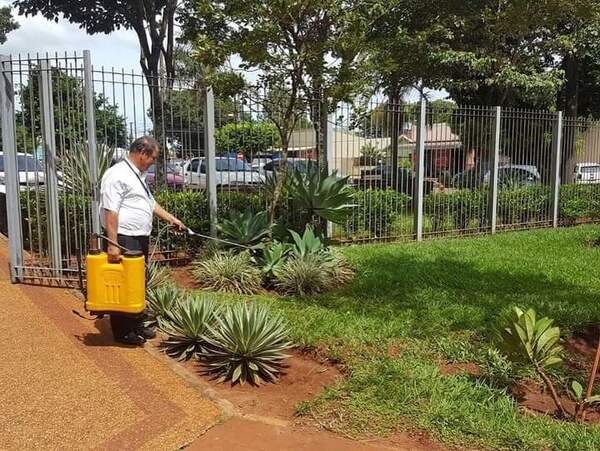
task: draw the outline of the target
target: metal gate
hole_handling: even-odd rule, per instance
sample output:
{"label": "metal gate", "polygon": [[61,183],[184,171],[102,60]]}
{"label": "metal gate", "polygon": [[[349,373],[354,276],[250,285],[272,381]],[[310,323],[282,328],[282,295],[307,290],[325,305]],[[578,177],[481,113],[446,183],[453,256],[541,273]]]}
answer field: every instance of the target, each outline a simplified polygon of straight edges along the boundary
{"label": "metal gate", "polygon": [[[83,257],[86,253],[90,234],[100,232],[98,201],[99,182],[103,173],[115,160],[125,155],[130,142],[137,137],[148,134],[155,135],[168,155],[185,160],[214,150],[214,140],[205,142],[205,138],[212,135],[212,130],[206,131],[214,122],[205,120],[204,112],[213,108],[212,91],[199,89],[194,80],[168,80],[160,78],[149,81],[142,74],[92,67],[89,50],[82,55],[0,56],[0,123],[2,130],[2,152],[0,160],[0,195],[5,194],[12,281],[70,286],[78,283]],[[154,182],[158,184],[160,179],[168,189],[181,189],[169,172],[165,157],[163,171],[155,171]],[[159,91],[162,96],[160,114],[152,106],[152,95]],[[216,200],[205,211],[216,211]]]}

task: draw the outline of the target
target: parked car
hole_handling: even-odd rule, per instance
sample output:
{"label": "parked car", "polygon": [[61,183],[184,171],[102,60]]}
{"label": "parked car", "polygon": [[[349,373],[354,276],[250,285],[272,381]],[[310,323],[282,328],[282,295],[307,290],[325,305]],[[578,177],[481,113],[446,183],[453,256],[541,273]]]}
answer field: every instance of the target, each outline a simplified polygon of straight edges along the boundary
{"label": "parked car", "polygon": [[[185,184],[185,179],[183,175],[178,174],[176,169],[172,164],[167,164],[166,171],[166,182],[168,187],[174,190],[182,190]],[[155,184],[155,180],[156,166],[153,164],[147,171],[146,180],[149,186],[151,187]]]}
{"label": "parked car", "polygon": [[[541,176],[536,166],[532,165],[503,165],[498,167],[498,187],[519,186],[531,186],[539,184],[541,180]],[[470,189],[479,188],[491,182],[491,170],[478,167],[476,167],[455,175],[452,180],[452,186],[457,189]]]}
{"label": "parked car", "polygon": [[[288,170],[296,170],[302,173],[306,172],[310,165],[316,165],[317,161],[300,158],[288,158],[285,162]],[[284,164],[284,160],[280,159],[274,159],[263,164],[257,169],[260,174],[265,178],[271,176],[282,168]]]}
{"label": "parked car", "polygon": [[[29,185],[31,186],[36,185],[43,185],[45,181],[45,174],[43,164],[39,162],[31,155],[23,153],[17,153],[17,167],[19,179],[19,183],[22,189]],[[0,152],[0,184],[5,184],[5,179],[4,156],[3,152]]]}
{"label": "parked car", "polygon": [[[264,182],[264,176],[252,169],[245,160],[229,158],[218,157],[215,159],[216,177],[216,182],[217,186],[242,186],[255,185]],[[202,188],[206,188],[207,184],[206,177],[206,163],[204,157],[200,158],[193,158],[184,165],[184,178],[186,184]]]}
{"label": "parked car", "polygon": [[580,163],[575,165],[574,171],[573,180],[575,184],[595,184],[600,183],[600,164],[596,163]]}
{"label": "parked car", "polygon": [[[362,170],[360,178],[357,183],[359,188],[366,189],[394,189],[399,192],[412,196],[414,188],[414,175],[412,169],[406,168],[396,168],[397,174],[395,186],[393,180],[393,169],[391,165],[379,165],[373,168]],[[424,179],[424,194],[428,194],[433,190],[434,182],[429,179]]]}

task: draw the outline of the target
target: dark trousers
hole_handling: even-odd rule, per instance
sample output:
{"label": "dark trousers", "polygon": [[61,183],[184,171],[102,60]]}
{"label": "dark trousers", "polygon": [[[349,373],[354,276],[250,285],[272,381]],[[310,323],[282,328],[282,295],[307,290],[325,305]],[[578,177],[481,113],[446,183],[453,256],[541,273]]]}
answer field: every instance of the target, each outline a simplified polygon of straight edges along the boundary
{"label": "dark trousers", "polygon": [[[138,314],[115,313],[110,315],[111,328],[115,339],[119,339],[125,337],[129,332],[134,332],[142,327],[146,316],[145,312]],[[149,243],[149,236],[128,236],[118,234],[118,243],[122,246],[130,250],[142,251],[144,255],[146,262],[148,262]],[[107,248],[108,242],[107,244],[105,240],[104,247],[106,251]]]}

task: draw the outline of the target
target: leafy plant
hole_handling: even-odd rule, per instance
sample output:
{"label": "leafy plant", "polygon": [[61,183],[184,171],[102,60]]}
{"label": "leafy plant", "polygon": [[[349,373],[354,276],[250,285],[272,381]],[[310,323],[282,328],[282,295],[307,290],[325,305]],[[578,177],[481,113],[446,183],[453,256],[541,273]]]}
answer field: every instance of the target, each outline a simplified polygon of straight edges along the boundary
{"label": "leafy plant", "polygon": [[219,225],[219,229],[225,239],[246,246],[254,248],[262,247],[263,243],[270,235],[270,227],[266,212],[252,213],[249,209],[243,213],[231,212],[229,219],[224,219]]}
{"label": "leafy plant", "polygon": [[574,415],[574,419],[578,420],[582,419],[584,413],[587,408],[596,404],[600,404],[600,395],[595,395],[588,397],[585,396],[583,387],[578,381],[574,380],[571,385],[569,389],[569,393],[575,402],[576,403]]}
{"label": "leafy plant", "polygon": [[262,277],[260,270],[254,266],[248,253],[244,252],[237,254],[226,252],[219,252],[210,258],[203,260],[199,260],[193,263],[192,273],[196,281],[201,288],[239,294],[251,294],[256,292],[260,289]]}
{"label": "leafy plant", "polygon": [[149,327],[159,326],[169,313],[176,309],[180,300],[184,296],[183,292],[176,287],[168,284],[166,285],[160,286],[147,290],[146,294],[147,308],[149,313],[145,325]]}
{"label": "leafy plant", "polygon": [[304,211],[309,219],[316,216],[335,223],[342,223],[347,219],[353,208],[352,190],[348,184],[348,177],[340,178],[335,175],[329,175],[326,170],[318,167],[314,164],[308,164],[304,173],[294,169],[289,180],[289,191],[295,206]]}
{"label": "leafy plant", "polygon": [[280,270],[285,262],[286,257],[291,250],[291,246],[289,244],[275,241],[262,250],[262,256],[258,258],[258,262],[261,266],[261,269],[264,275],[269,278],[272,278],[277,271]]}
{"label": "leafy plant", "polygon": [[168,311],[164,319],[159,324],[162,331],[167,334],[167,337],[161,344],[168,356],[182,360],[188,360],[206,350],[206,341],[204,337],[210,326],[215,320],[215,314],[216,310],[215,303],[210,299],[198,296],[192,296],[179,303],[175,309]]}
{"label": "leafy plant", "polygon": [[562,363],[560,339],[560,329],[552,326],[553,320],[546,317],[537,320],[535,310],[530,309],[525,312],[516,306],[509,313],[504,315],[495,331],[498,347],[511,362],[522,365],[531,365],[542,379],[549,390],[556,405],[563,417],[567,416],[566,412],[551,380],[545,371]]}
{"label": "leafy plant", "polygon": [[88,146],[84,143],[75,143],[71,148],[71,152],[65,152],[61,159],[62,165],[62,180],[64,184],[68,189],[83,195],[91,195],[93,186],[99,183],[107,169],[111,166],[115,152],[115,148],[104,145],[97,145],[97,177],[94,179],[91,174],[88,157]]}
{"label": "leafy plant", "polygon": [[508,387],[511,383],[514,377],[514,372],[511,362],[495,348],[489,348],[483,357],[482,366],[482,375],[493,387],[504,388]]}
{"label": "leafy plant", "polygon": [[146,288],[147,292],[156,289],[169,283],[171,279],[171,272],[169,266],[161,265],[153,261],[151,261],[146,264],[145,270],[146,278]]}
{"label": "leafy plant", "polygon": [[324,255],[311,253],[301,256],[295,255],[289,258],[275,274],[275,286],[284,293],[291,294],[297,294],[303,296],[322,292],[327,290],[332,285],[331,274],[331,262],[326,259]]}
{"label": "leafy plant", "polygon": [[292,230],[289,230],[294,242],[294,246],[292,252],[298,257],[302,258],[309,254],[313,254],[321,252],[323,249],[323,244],[320,238],[314,234],[313,228],[309,225],[306,225],[303,235],[301,236],[296,232]]}
{"label": "leafy plant", "polygon": [[288,335],[285,324],[281,317],[274,315],[264,306],[253,304],[239,304],[227,308],[223,314],[217,317],[215,325],[209,327],[209,334],[205,337],[209,346],[203,356],[207,373],[216,375],[222,383],[228,379],[233,383],[238,382],[242,384],[249,382],[257,385],[265,381],[274,381],[280,374],[284,360],[289,356],[284,352],[291,348],[292,344],[288,339]]}

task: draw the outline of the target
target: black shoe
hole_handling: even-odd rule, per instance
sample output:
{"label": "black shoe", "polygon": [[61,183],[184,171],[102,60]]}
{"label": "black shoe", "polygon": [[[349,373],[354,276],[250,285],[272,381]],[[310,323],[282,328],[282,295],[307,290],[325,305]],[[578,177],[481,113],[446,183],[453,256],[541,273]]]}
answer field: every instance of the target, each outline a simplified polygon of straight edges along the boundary
{"label": "black shoe", "polygon": [[155,328],[147,327],[142,327],[137,329],[136,328],[136,333],[140,336],[147,340],[148,340],[152,339],[156,337],[156,332]]}
{"label": "black shoe", "polygon": [[130,332],[123,337],[122,337],[115,340],[117,341],[124,344],[140,346],[144,344],[146,340],[143,336],[139,335],[135,332]]}

